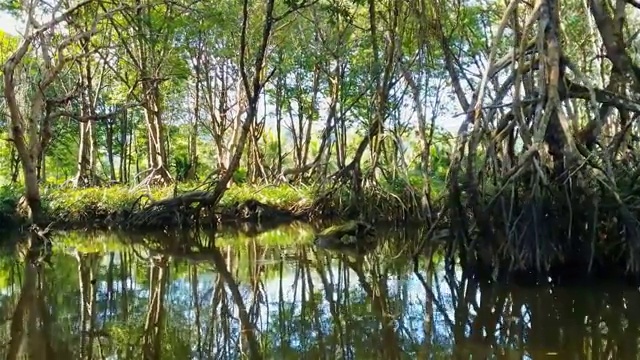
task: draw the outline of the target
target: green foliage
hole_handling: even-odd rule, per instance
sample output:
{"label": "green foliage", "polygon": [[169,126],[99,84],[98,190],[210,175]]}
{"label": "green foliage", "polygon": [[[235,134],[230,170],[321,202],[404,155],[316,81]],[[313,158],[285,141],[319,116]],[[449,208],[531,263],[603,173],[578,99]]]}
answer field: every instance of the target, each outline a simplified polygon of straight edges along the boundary
{"label": "green foliage", "polygon": [[174,159],[174,165],[176,177],[177,181],[184,181],[190,168],[195,165],[190,162],[186,155],[180,154],[174,156],[173,161]]}
{"label": "green foliage", "polygon": [[20,15],[22,8],[23,10],[23,5],[21,1],[17,0],[3,0],[1,1],[0,2],[0,11],[2,11],[14,16]]}
{"label": "green foliage", "polygon": [[0,213],[10,213],[15,209],[23,189],[14,185],[2,185],[0,188]]}
{"label": "green foliage", "polygon": [[233,186],[226,192],[224,197],[221,202],[223,206],[232,204],[236,202],[242,202],[250,199],[254,199],[267,204],[286,208],[290,208],[296,205],[309,205],[313,202],[314,198],[312,189],[303,187],[299,188],[288,185],[272,186],[266,186],[247,185],[243,186]]}
{"label": "green foliage", "polygon": [[7,33],[1,30],[0,31],[0,62],[4,63],[12,52],[16,50],[18,43],[18,38]]}
{"label": "green foliage", "polygon": [[[43,201],[45,204],[46,211],[56,218],[65,219],[72,221],[85,220],[90,220],[96,216],[106,216],[113,212],[131,209],[135,201],[144,194],[147,194],[147,190],[134,192],[127,187],[121,186],[114,186],[105,188],[90,188],[72,189],[64,188],[52,189],[43,193]],[[171,196],[173,189],[171,186],[164,188],[153,188],[149,194],[152,199],[161,199]]]}
{"label": "green foliage", "polygon": [[401,193],[407,189],[421,189],[424,187],[425,179],[422,173],[415,173],[407,177],[400,176],[388,178],[382,181],[383,186],[384,186],[390,191],[396,193]]}
{"label": "green foliage", "polygon": [[[145,188],[133,191],[127,186],[116,185],[109,187],[79,188],[59,187],[51,187],[43,189],[42,198],[45,211],[58,220],[73,222],[84,221],[90,222],[96,218],[101,218],[125,210],[131,210],[136,201],[147,202],[147,196],[156,201],[174,196],[174,186],[155,188]],[[254,199],[264,203],[285,208],[309,205],[313,202],[313,193],[311,189],[296,188],[288,185],[274,186],[237,185],[230,188],[225,195],[221,202],[221,206],[229,206],[249,200]],[[0,186],[0,214],[8,219],[13,216],[17,202],[23,190],[20,186]],[[197,185],[190,183],[181,183],[178,187],[178,193],[189,191]]]}
{"label": "green foliage", "polygon": [[246,168],[238,168],[234,173],[232,178],[235,184],[245,184],[247,181],[247,172]]}
{"label": "green foliage", "polygon": [[3,230],[12,226],[16,224],[17,217],[16,210],[22,189],[13,185],[0,185],[0,230]]}

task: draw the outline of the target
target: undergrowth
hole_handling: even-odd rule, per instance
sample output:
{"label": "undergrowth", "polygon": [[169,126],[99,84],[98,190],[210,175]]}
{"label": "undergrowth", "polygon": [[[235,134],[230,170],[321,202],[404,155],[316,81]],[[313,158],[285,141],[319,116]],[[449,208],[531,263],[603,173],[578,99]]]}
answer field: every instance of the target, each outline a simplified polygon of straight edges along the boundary
{"label": "undergrowth", "polygon": [[12,227],[18,220],[18,217],[16,213],[16,209],[20,196],[22,189],[12,186],[0,186],[0,229],[4,229]]}
{"label": "undergrowth", "polygon": [[[323,204],[314,217],[360,217],[370,221],[381,220],[392,220],[405,217],[409,214],[417,214],[421,183],[411,180],[407,182],[399,181],[391,183],[384,182],[381,184],[363,188],[363,199],[354,199],[349,187],[341,187],[326,197],[326,189],[320,190],[311,186],[283,184],[277,185],[235,185],[229,188],[220,202],[220,208],[230,209],[248,200],[256,200],[267,205],[290,211],[303,208],[312,208],[320,199]],[[94,225],[116,215],[132,210],[137,202],[155,201],[173,197],[196,189],[198,185],[191,183],[180,183],[176,186],[149,188],[132,188],[121,184],[108,187],[78,188],[55,186],[43,186],[41,190],[42,205],[50,220],[63,224],[78,225]],[[22,186],[0,186],[0,228],[8,228],[19,224],[21,220],[16,212],[16,206],[24,190]]]}

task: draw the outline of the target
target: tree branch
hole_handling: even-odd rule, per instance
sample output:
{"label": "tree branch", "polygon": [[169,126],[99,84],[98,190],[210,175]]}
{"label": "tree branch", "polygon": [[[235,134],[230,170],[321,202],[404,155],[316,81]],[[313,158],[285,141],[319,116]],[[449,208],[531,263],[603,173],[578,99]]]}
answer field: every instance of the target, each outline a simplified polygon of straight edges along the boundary
{"label": "tree branch", "polygon": [[142,105],[138,103],[134,104],[128,104],[121,107],[117,110],[109,113],[104,114],[88,115],[80,115],[64,110],[57,111],[48,116],[49,118],[54,119],[61,117],[67,117],[75,120],[79,122],[99,121],[106,120],[110,119],[121,113],[127,109]]}

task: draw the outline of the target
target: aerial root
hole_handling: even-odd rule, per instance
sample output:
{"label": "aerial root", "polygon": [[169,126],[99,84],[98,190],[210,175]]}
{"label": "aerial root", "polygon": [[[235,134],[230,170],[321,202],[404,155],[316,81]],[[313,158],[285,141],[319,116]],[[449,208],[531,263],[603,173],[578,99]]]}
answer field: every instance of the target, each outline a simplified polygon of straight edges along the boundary
{"label": "aerial root", "polygon": [[[136,201],[126,222],[126,227],[133,228],[158,227],[162,228],[174,226],[183,224],[185,220],[189,220],[194,223],[196,219],[190,217],[196,216],[196,210],[198,212],[212,202],[212,194],[205,191],[194,191],[171,198],[155,201],[151,200],[147,195],[141,195]],[[143,198],[149,198],[149,202],[138,210],[134,208],[140,204]]]}
{"label": "aerial root", "polygon": [[164,165],[160,167],[151,169],[148,174],[133,190],[145,187],[162,186],[168,186],[174,183],[174,180],[168,170]]}
{"label": "aerial root", "polygon": [[[468,253],[469,266],[484,267],[490,273],[506,275],[514,273],[547,274],[565,274],[568,267],[578,267],[582,273],[615,273],[621,275],[638,273],[640,269],[640,199],[632,189],[616,190],[602,178],[587,170],[573,171],[569,182],[552,181],[549,185],[543,185],[531,164],[520,176],[486,194],[489,201],[483,207],[497,236],[491,239],[472,237],[470,241],[460,243]],[[537,177],[534,186],[526,175]],[[473,232],[473,225],[466,230]],[[472,220],[473,216],[467,216],[466,220]]]}

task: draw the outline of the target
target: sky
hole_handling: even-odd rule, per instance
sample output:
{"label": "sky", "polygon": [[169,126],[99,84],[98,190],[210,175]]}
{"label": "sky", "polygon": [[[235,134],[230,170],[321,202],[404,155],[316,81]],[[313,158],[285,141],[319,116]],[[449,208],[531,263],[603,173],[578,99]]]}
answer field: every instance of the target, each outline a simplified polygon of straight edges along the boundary
{"label": "sky", "polygon": [[12,34],[18,34],[18,22],[12,17],[5,12],[4,11],[0,11],[0,30]]}

